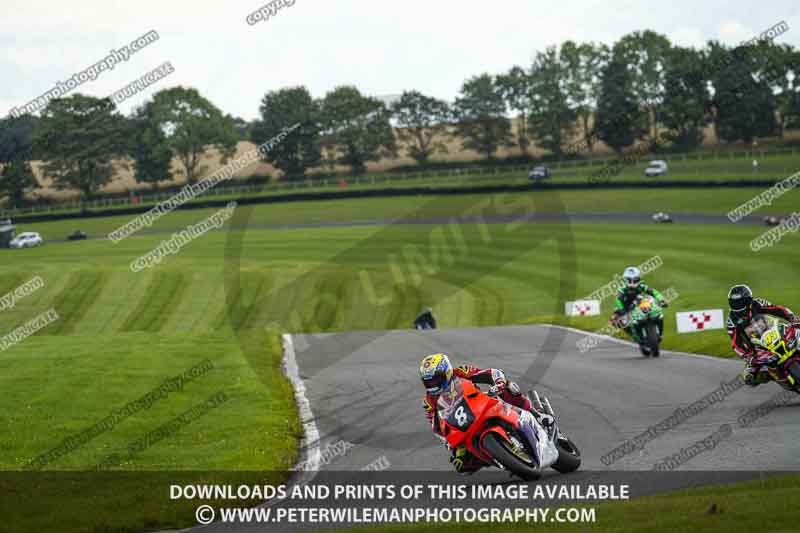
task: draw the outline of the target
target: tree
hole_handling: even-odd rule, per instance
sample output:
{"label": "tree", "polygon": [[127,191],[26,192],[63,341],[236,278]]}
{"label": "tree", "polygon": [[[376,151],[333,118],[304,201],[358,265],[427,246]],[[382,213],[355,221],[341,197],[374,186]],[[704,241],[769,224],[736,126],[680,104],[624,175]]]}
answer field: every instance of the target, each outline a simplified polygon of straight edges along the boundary
{"label": "tree", "polygon": [[623,36],[614,46],[614,55],[632,68],[633,74],[631,85],[633,92],[637,97],[640,107],[646,111],[649,127],[649,133],[653,139],[658,139],[657,122],[656,118],[660,104],[663,99],[664,87],[664,70],[666,57],[671,47],[669,39],[665,36],[649,30],[641,32],[636,32]]}
{"label": "tree", "polygon": [[775,96],[775,100],[778,113],[778,133],[782,137],[790,124],[796,123],[798,118],[796,106],[800,86],[800,54],[787,44],[777,45],[769,41],[764,41],[757,44],[754,50],[757,59],[756,63],[759,67],[757,74],[758,79],[764,81],[771,89]]}
{"label": "tree", "polygon": [[786,111],[787,120],[785,128],[789,129],[800,129],[800,91],[793,91]]}
{"label": "tree", "polygon": [[466,149],[475,151],[486,155],[487,159],[493,159],[494,154],[501,145],[506,146],[511,146],[511,126],[505,115],[506,107],[501,90],[489,74],[485,74],[468,79],[463,85],[460,94],[455,103],[455,115],[458,122],[456,128],[457,134],[463,138],[462,146]]}
{"label": "tree", "polygon": [[0,173],[0,195],[4,195],[8,197],[8,204],[10,208],[20,207],[24,204],[26,195],[38,187],[38,183],[32,171],[31,166],[29,161],[22,159],[15,159],[3,165],[2,173]]}
{"label": "tree", "polygon": [[609,59],[609,48],[605,45],[591,42],[578,45],[571,41],[566,41],[561,47],[560,54],[562,63],[565,70],[566,81],[563,88],[566,94],[569,106],[573,108],[581,126],[582,137],[585,145],[589,152],[593,151],[595,136],[594,128],[590,126],[590,120],[595,113],[597,96],[600,92],[602,71]]}
{"label": "tree", "polygon": [[250,136],[251,124],[244,119],[240,117],[236,117],[230,114],[226,114],[225,119],[230,122],[233,126],[236,135],[237,141],[245,141],[250,140]]}
{"label": "tree", "polygon": [[690,48],[675,47],[669,53],[666,61],[664,98],[657,118],[667,130],[663,136],[681,151],[689,151],[699,146],[703,139],[703,131],[709,120],[708,110],[709,100],[704,74],[704,60],[699,52]]}
{"label": "tree", "polygon": [[10,117],[0,120],[0,164],[3,168],[0,172],[0,196],[7,196],[11,207],[18,207],[23,205],[26,195],[34,190],[39,185],[30,167],[29,161],[33,159],[34,143],[35,139],[34,134],[39,119],[27,114],[16,118]]}
{"label": "tree", "polygon": [[408,154],[417,161],[420,165],[425,164],[434,153],[447,153],[447,148],[442,139],[447,135],[448,124],[450,117],[450,108],[446,102],[422,94],[416,91],[410,91],[402,94],[399,100],[391,106],[391,113],[398,126],[397,132],[398,138],[406,144]]}
{"label": "tree", "polygon": [[619,154],[638,139],[643,138],[647,131],[646,118],[639,108],[637,100],[633,92],[632,76],[625,62],[617,57],[613,57],[604,70],[602,78],[601,89],[598,99],[597,121],[596,126],[598,137],[611,147]]}
{"label": "tree", "polygon": [[9,117],[0,120],[0,164],[6,164],[12,161],[20,160],[29,161],[34,159],[34,152],[35,132],[38,125],[38,119],[32,115],[26,114],[17,118]]}
{"label": "tree", "polygon": [[221,154],[220,163],[225,164],[229,158],[235,154],[237,137],[233,122],[223,116],[221,111],[195,89],[178,86],[157,92],[152,101],[146,104],[146,116],[151,117],[154,126],[164,130],[169,148],[182,164],[187,182],[194,183],[200,170],[200,159],[209,147],[216,148]]}
{"label": "tree", "polygon": [[125,157],[128,148],[126,140],[127,129],[124,117],[117,112],[109,98],[101,99],[80,94],[75,94],[69,97],[50,100],[41,117],[38,139],[46,139],[42,152],[45,161],[43,169],[45,174],[53,177],[56,187],[60,189],[78,189],[85,199],[93,196],[102,186],[110,182],[115,172],[115,161]]}
{"label": "tree", "polygon": [[283,172],[288,177],[303,177],[307,170],[321,163],[319,112],[319,106],[305,87],[293,87],[267,93],[263,98],[260,109],[261,118],[253,124],[250,139],[258,145],[271,139],[287,128],[299,123],[299,127],[280,143],[264,155],[265,159]]}
{"label": "tree", "polygon": [[556,47],[549,47],[546,51],[537,53],[531,71],[533,97],[531,99],[530,130],[541,146],[549,150],[559,159],[562,155],[562,147],[565,141],[572,136],[577,115],[569,105],[566,94],[562,87],[567,83],[566,70],[559,57]]}
{"label": "tree", "polygon": [[365,171],[367,162],[380,160],[385,157],[396,157],[397,151],[394,134],[390,121],[390,114],[383,102],[377,99],[363,96],[354,86],[341,86],[326,94],[321,104],[321,120],[323,127],[323,144],[331,149],[335,147],[336,159],[338,163],[350,166],[353,174],[360,174]]}
{"label": "tree", "polygon": [[523,154],[528,154],[530,145],[528,117],[531,106],[531,99],[533,92],[531,75],[521,67],[515,66],[507,73],[496,76],[496,81],[498,88],[509,108],[517,113],[518,125],[516,129],[518,146]]}
{"label": "tree", "polygon": [[729,55],[720,61],[723,66],[712,78],[714,93],[711,103],[715,114],[715,128],[719,139],[731,142],[740,140],[750,144],[756,137],[773,135],[778,129],[776,118],[776,100],[769,83],[762,77],[758,76],[759,67],[757,56],[751,46],[729,50],[712,42],[711,55]]}
{"label": "tree", "polygon": [[172,153],[166,133],[159,125],[158,121],[152,116],[153,107],[144,106],[137,109],[130,121],[131,139],[129,153],[134,160],[135,170],[134,178],[139,183],[147,183],[157,190],[160,181],[168,181],[172,179],[171,169]]}

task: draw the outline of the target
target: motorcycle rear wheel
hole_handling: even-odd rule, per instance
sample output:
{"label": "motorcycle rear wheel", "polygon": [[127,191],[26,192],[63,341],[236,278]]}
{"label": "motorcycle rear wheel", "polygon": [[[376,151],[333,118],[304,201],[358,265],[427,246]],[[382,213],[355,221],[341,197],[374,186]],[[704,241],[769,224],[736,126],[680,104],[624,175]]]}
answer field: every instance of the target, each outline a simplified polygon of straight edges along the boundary
{"label": "motorcycle rear wheel", "polygon": [[541,471],[537,468],[528,463],[515,454],[511,449],[510,443],[497,433],[489,432],[483,439],[482,443],[484,448],[490,453],[493,458],[510,472],[526,481],[534,481],[541,477]]}

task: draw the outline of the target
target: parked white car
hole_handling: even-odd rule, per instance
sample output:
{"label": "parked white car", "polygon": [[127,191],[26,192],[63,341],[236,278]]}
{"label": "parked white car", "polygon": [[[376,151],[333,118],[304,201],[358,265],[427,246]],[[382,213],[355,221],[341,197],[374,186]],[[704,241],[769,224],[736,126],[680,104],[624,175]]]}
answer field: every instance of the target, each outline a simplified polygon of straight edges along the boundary
{"label": "parked white car", "polygon": [[25,232],[18,235],[10,241],[9,246],[11,248],[23,248],[39,246],[43,244],[43,240],[40,234],[36,232]]}
{"label": "parked white car", "polygon": [[528,177],[530,180],[535,182],[550,178],[551,176],[551,172],[549,168],[540,165],[533,168],[529,173]]}
{"label": "parked white car", "polygon": [[649,163],[644,172],[645,176],[650,177],[665,176],[668,172],[668,166],[666,161],[660,160],[654,160]]}

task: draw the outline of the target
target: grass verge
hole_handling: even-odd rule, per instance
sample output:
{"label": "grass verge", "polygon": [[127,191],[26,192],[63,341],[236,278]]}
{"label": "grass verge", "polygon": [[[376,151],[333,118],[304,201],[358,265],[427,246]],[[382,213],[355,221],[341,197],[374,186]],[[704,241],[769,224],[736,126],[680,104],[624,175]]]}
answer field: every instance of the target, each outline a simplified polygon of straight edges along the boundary
{"label": "grass verge", "polygon": [[[611,533],[673,533],[677,532],[708,533],[724,531],[728,533],[773,532],[796,531],[796,500],[800,495],[800,476],[779,476],[761,480],[720,486],[698,488],[654,496],[637,498],[623,502],[604,503],[596,506],[596,523],[502,524],[446,524],[447,530],[455,532],[493,532],[501,528],[505,532],[542,532],[549,531]],[[443,524],[421,524],[412,526],[380,526],[347,529],[354,533],[380,532],[385,533],[402,533],[408,531],[424,533],[441,531]]]}

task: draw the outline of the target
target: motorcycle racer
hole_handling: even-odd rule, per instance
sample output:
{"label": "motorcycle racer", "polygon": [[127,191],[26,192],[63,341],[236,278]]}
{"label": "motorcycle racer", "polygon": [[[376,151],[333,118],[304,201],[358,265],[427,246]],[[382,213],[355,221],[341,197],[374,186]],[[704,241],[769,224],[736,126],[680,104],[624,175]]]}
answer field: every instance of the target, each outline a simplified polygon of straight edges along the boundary
{"label": "motorcycle racer", "polygon": [[[496,396],[505,402],[532,413],[540,424],[547,428],[554,423],[553,417],[535,410],[529,398],[522,392],[517,384],[507,379],[502,370],[491,368],[483,369],[470,365],[464,365],[454,368],[446,354],[438,353],[426,356],[421,362],[419,370],[421,379],[426,389],[423,405],[427,419],[436,435],[443,438],[440,432],[436,405],[440,395],[451,388],[454,379],[465,379],[477,384],[491,385],[489,393]],[[458,473],[474,472],[482,466],[479,460],[470,454],[464,446],[453,450],[450,461]]]}
{"label": "motorcycle racer", "polygon": [[[667,307],[668,303],[659,291],[649,286],[641,280],[641,272],[637,267],[631,266],[625,269],[623,273],[624,285],[618,289],[615,304],[615,310],[610,320],[612,324],[618,325],[621,317],[630,311],[638,295],[645,293],[653,296],[661,307]],[[631,337],[636,338],[633,329],[633,324],[624,329]],[[659,335],[663,335],[663,317],[658,323],[658,327]]]}
{"label": "motorcycle racer", "polygon": [[800,320],[789,308],[775,305],[763,298],[754,298],[752,291],[747,285],[740,284],[732,286],[728,294],[728,299],[730,310],[726,323],[728,335],[731,337],[732,347],[735,353],[745,361],[746,365],[742,376],[747,385],[756,386],[767,382],[771,379],[766,371],[762,371],[763,366],[755,357],[756,351],[744,330],[754,316],[759,314],[770,315],[788,321],[795,327],[800,327]]}
{"label": "motorcycle racer", "polygon": [[414,321],[414,328],[419,330],[432,329],[437,329],[437,323],[432,311],[431,307],[426,307],[417,317]]}

